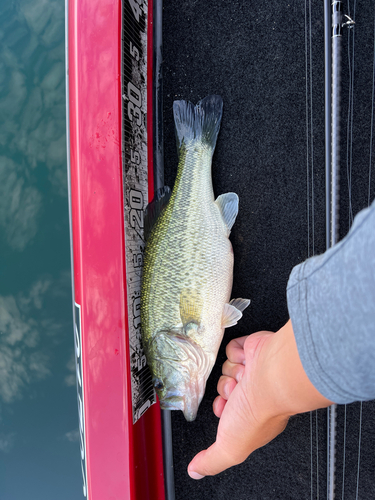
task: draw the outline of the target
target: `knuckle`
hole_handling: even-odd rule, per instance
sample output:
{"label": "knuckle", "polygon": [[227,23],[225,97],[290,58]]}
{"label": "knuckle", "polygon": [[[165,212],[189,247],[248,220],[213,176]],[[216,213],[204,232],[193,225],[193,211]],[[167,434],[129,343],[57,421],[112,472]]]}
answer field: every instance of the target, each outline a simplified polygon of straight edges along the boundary
{"label": "knuckle", "polygon": [[225,350],[227,358],[231,357],[230,356],[230,353],[232,349],[234,340],[232,340],[227,344],[226,348],[226,352]]}

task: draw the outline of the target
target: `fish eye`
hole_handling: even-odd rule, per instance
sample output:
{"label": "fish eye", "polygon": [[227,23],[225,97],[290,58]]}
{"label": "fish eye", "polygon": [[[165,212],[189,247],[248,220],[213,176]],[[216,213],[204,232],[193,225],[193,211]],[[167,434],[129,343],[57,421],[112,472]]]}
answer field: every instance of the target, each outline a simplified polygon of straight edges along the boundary
{"label": "fish eye", "polygon": [[154,379],[154,383],[153,384],[155,388],[155,389],[160,390],[162,390],[164,387],[163,382],[159,379]]}

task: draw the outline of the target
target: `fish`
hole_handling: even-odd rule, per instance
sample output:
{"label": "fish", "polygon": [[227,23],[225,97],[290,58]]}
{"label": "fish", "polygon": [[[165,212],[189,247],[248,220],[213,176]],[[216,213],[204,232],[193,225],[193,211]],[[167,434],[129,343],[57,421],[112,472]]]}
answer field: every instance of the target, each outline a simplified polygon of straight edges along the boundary
{"label": "fish", "polygon": [[146,242],[141,289],[141,325],[143,346],[155,389],[162,409],[181,410],[188,422],[195,419],[206,388],[206,383],[215,362],[225,329],[236,324],[251,301],[242,298],[230,300],[233,280],[234,255],[229,236],[238,212],[239,200],[237,194],[231,192],[214,197],[211,172],[212,159],[222,118],[223,102],[220,96],[210,95],[194,105],[190,102],[181,100],[173,102],[173,110],[179,159],[176,180],[172,191],[167,187],[161,188],[146,209],[144,220]]}

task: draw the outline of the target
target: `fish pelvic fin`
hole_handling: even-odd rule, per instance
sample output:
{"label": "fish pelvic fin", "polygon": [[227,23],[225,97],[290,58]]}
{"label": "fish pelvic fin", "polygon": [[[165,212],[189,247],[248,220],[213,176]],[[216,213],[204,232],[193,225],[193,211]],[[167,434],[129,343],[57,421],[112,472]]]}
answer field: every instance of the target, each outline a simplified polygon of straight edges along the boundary
{"label": "fish pelvic fin", "polygon": [[188,147],[196,142],[200,142],[211,148],[213,153],[219,131],[222,116],[223,104],[222,97],[215,95],[211,95],[198,102],[195,107],[191,102],[181,100],[173,102],[173,107],[177,144],[179,153],[182,146]]}

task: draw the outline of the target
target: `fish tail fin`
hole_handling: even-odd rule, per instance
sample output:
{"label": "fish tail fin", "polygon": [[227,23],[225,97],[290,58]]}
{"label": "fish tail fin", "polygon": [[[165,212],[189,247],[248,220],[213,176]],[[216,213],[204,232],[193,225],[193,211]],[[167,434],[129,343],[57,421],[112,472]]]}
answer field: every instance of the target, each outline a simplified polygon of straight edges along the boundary
{"label": "fish tail fin", "polygon": [[176,132],[177,143],[178,151],[183,146],[188,147],[197,142],[204,144],[214,150],[220,126],[222,116],[223,104],[222,97],[215,95],[211,95],[198,102],[195,107],[191,102],[182,100],[173,102],[173,108]]}

